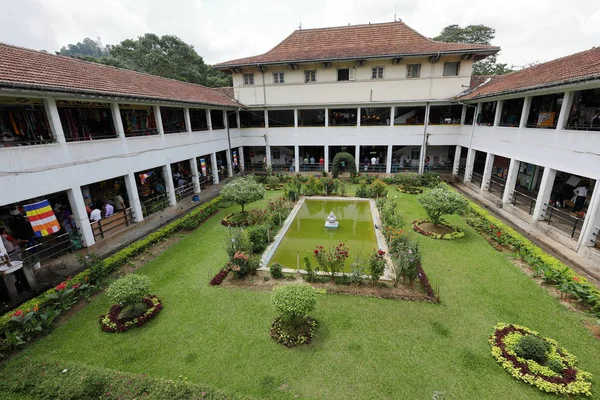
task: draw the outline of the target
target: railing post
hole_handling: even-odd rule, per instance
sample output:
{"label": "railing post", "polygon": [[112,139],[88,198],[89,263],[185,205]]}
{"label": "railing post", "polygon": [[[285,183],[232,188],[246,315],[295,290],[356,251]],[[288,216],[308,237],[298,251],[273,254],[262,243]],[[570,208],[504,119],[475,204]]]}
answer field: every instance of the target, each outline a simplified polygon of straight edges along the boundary
{"label": "railing post", "polygon": [[553,216],[553,208],[548,206],[547,204],[546,207],[546,211],[549,207],[550,209],[550,211],[548,219],[548,225],[550,225],[552,214]]}
{"label": "railing post", "polygon": [[530,206],[528,214],[530,215],[532,214],[535,202],[535,200],[534,199],[530,199]]}
{"label": "railing post", "polygon": [[104,233],[102,227],[102,220],[99,220],[97,221],[100,234],[101,238],[104,238]]}
{"label": "railing post", "polygon": [[577,224],[579,220],[579,218],[575,218],[575,222],[572,230],[571,237],[572,238],[573,238],[577,227]]}

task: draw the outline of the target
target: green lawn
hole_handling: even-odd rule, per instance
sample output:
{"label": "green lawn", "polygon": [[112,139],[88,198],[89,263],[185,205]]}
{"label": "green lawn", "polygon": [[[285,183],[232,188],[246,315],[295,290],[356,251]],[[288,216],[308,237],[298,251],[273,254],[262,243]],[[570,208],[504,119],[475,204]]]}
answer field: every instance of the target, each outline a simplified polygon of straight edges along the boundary
{"label": "green lawn", "polygon": [[[275,343],[267,334],[274,315],[269,293],[211,287],[207,283],[227,259],[221,242],[227,228],[220,225],[220,217],[240,207],[231,207],[203,224],[194,232],[138,271],[153,278],[153,292],[163,300],[164,310],[144,328],[131,330],[125,334],[101,333],[97,318],[111,306],[107,297],[101,296],[47,337],[24,352],[35,359],[73,361],[159,377],[176,378],[183,375],[191,381],[259,398],[289,399],[296,398],[359,399],[431,399],[434,391],[444,391],[449,399],[522,399],[551,397],[534,388],[513,379],[492,359],[487,339],[497,321],[521,324],[553,338],[579,358],[579,366],[600,377],[600,346],[597,340],[581,326],[581,316],[568,311],[487,243],[458,216],[450,220],[466,231],[465,238],[453,241],[438,241],[414,234],[421,244],[424,268],[434,288],[440,287],[441,305],[334,295],[319,295],[317,310],[312,314],[319,322],[316,340],[308,346],[289,350]],[[401,198],[407,221],[426,215],[413,195],[399,194],[390,186],[390,194]],[[600,398],[600,386],[592,386],[596,398]],[[273,197],[281,192],[268,192]]]}

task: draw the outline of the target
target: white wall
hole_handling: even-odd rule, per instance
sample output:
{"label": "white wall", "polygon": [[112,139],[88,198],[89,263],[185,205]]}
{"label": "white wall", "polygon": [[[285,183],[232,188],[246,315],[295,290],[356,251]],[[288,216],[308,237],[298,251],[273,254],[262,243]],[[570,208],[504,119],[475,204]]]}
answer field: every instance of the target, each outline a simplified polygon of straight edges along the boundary
{"label": "white wall", "polygon": [[[392,65],[391,59],[373,60],[367,61],[365,66],[356,66],[356,62],[344,62],[332,63],[332,67],[324,70],[320,64],[299,64],[299,70],[290,70],[287,65],[275,66],[267,66],[267,72],[261,72],[255,67],[243,68],[240,73],[233,73],[234,94],[237,100],[249,106],[265,105],[269,106],[288,105],[336,104],[402,101],[444,100],[453,97],[464,90],[464,86],[469,86],[472,61],[461,61],[460,55],[441,58],[438,62],[432,64],[425,58],[406,58],[398,65]],[[443,77],[444,62],[460,61],[461,64],[459,76]],[[355,67],[355,81],[337,81],[337,69]],[[421,64],[420,78],[406,78],[407,64]],[[317,70],[317,82],[304,83],[304,70]],[[383,79],[371,79],[371,69],[376,66],[385,67]],[[273,72],[283,72],[285,77],[283,85],[273,83]],[[243,85],[243,74],[254,73],[254,85]]]}

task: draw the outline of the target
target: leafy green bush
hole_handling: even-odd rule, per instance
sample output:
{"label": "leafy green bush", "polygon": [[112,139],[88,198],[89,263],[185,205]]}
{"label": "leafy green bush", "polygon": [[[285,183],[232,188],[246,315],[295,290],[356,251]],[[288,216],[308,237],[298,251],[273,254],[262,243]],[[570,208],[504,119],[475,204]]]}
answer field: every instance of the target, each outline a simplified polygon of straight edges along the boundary
{"label": "leafy green bush", "polygon": [[269,270],[270,270],[271,277],[275,279],[282,279],[284,276],[283,270],[283,266],[279,263],[275,263],[270,266]]}
{"label": "leafy green bush", "polygon": [[266,180],[267,185],[268,185],[272,188],[274,188],[280,184],[280,179],[276,176],[268,176]]}
{"label": "leafy green bush", "polygon": [[200,222],[198,220],[192,219],[188,219],[184,221],[183,221],[181,225],[182,229],[189,231],[196,229],[199,225]]}
{"label": "leafy green bush", "polygon": [[539,364],[544,365],[547,363],[547,354],[550,349],[550,344],[541,338],[535,335],[524,335],[519,340],[519,341],[515,347],[515,353],[520,357],[538,362]]}
{"label": "leafy green bush", "polygon": [[302,323],[306,315],[316,307],[316,295],[314,289],[310,286],[306,284],[289,284],[277,287],[275,287],[272,299],[273,306],[287,326],[293,329],[297,328],[298,324]]}
{"label": "leafy green bush", "polygon": [[395,287],[397,287],[401,279],[405,284],[408,279],[411,285],[418,276],[418,271],[421,260],[421,256],[419,250],[418,243],[407,239],[404,243],[403,247],[394,253],[395,259],[394,268],[392,271],[392,280]]}
{"label": "leafy green bush", "polygon": [[123,309],[134,309],[138,304],[142,303],[143,298],[149,295],[151,282],[149,277],[137,274],[129,274],[117,280],[111,284],[106,291],[106,294],[112,299],[115,304],[119,304],[123,306]]}
{"label": "leafy green bush", "polygon": [[304,195],[309,196],[322,195],[324,194],[324,190],[323,181],[320,179],[313,176],[310,176],[303,189],[303,191]]}
{"label": "leafy green bush", "polygon": [[351,176],[356,176],[356,165],[354,156],[347,152],[340,152],[335,155],[332,162],[332,174],[333,178],[337,178],[339,175],[341,165],[344,164],[344,169],[349,172]]}
{"label": "leafy green bush", "polygon": [[227,201],[239,204],[244,212],[244,205],[263,199],[265,195],[265,190],[263,186],[255,181],[253,178],[242,177],[235,179],[224,186],[220,193],[224,201]]}
{"label": "leafy green bush", "polygon": [[[424,186],[432,188],[437,186],[440,182],[440,177],[439,173],[431,171],[427,171],[422,175],[420,177],[421,182],[421,186]],[[413,185],[416,186],[420,186],[418,185]]]}
{"label": "leafy green bush", "polygon": [[239,251],[248,253],[252,252],[252,245],[248,236],[245,232],[243,228],[229,228],[226,236],[224,239],[223,246],[230,259],[233,257],[235,253]]}
{"label": "leafy green bush", "polygon": [[387,194],[387,189],[385,183],[379,179],[375,179],[371,184],[369,188],[369,197],[376,198],[385,197]]}
{"label": "leafy green bush", "polygon": [[557,373],[562,374],[562,373],[565,368],[564,364],[560,361],[555,359],[549,359],[547,363],[548,368]]}
{"label": "leafy green bush", "polygon": [[394,183],[399,185],[406,186],[421,186],[422,180],[421,175],[420,175],[416,173],[399,173],[395,175],[394,176],[395,181]]}
{"label": "leafy green bush", "polygon": [[246,234],[250,243],[252,253],[257,254],[262,253],[266,248],[269,242],[269,234],[267,226],[263,225],[254,225],[246,228]]}
{"label": "leafy green bush", "polygon": [[356,197],[362,198],[366,198],[370,197],[370,191],[367,185],[367,181],[365,180],[361,180],[359,184],[359,186],[356,190]]}
{"label": "leafy green bush", "polygon": [[384,272],[386,263],[384,258],[385,252],[381,250],[375,250],[368,256],[368,265],[370,277],[373,284],[376,284],[379,280],[381,276]]}
{"label": "leafy green bush", "polygon": [[427,213],[431,221],[435,225],[440,224],[444,215],[458,214],[462,214],[466,212],[468,208],[468,201],[463,196],[452,190],[447,189],[446,187],[440,186],[418,196],[418,201],[423,207]]}

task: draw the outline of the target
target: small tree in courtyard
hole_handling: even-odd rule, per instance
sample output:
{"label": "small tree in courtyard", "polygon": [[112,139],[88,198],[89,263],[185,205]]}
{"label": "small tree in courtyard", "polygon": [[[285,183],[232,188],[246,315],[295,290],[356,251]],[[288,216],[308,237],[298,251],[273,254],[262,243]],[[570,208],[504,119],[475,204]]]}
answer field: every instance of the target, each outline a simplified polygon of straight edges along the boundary
{"label": "small tree in courtyard", "polygon": [[467,200],[459,194],[442,186],[440,186],[418,197],[418,201],[423,207],[427,213],[432,223],[437,226],[441,223],[444,215],[458,214],[462,214],[467,210],[468,204]]}
{"label": "small tree in courtyard", "polygon": [[221,195],[225,201],[239,204],[242,208],[242,214],[244,211],[244,206],[247,204],[258,201],[263,199],[265,195],[265,190],[263,186],[251,178],[237,178],[226,185],[221,191]]}
{"label": "small tree in courtyard", "polygon": [[314,289],[310,285],[304,284],[289,284],[276,287],[272,297],[273,305],[281,318],[285,328],[291,331],[297,330],[301,325],[305,323],[305,316],[316,307],[316,297]]}

